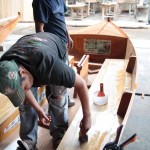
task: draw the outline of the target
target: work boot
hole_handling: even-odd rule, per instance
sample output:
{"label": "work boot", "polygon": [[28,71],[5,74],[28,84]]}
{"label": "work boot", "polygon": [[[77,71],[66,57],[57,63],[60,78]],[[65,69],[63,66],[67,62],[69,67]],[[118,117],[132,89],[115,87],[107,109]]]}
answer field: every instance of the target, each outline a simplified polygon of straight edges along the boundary
{"label": "work boot", "polygon": [[18,140],[17,142],[19,146],[18,145],[17,150],[37,150],[39,149],[35,146],[31,145],[29,145],[25,142],[21,140]]}
{"label": "work boot", "polygon": [[17,150],[30,150],[27,144],[24,142],[20,140],[17,141],[17,142],[19,146],[18,145]]}
{"label": "work boot", "polygon": [[53,140],[53,149],[56,150],[62,139],[55,139],[57,140]]}
{"label": "work boot", "polygon": [[68,127],[68,123],[65,125],[60,127],[55,130],[51,131],[50,134],[53,138],[52,139],[53,145],[53,149],[56,150],[62,139]]}

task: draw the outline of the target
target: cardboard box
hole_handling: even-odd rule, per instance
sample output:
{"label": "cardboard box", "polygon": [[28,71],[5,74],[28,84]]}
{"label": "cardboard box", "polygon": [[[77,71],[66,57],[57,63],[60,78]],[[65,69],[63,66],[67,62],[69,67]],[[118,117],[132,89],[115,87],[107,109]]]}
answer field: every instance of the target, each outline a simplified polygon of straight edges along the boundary
{"label": "cardboard box", "polygon": [[1,94],[0,95],[0,101],[1,99],[0,106],[0,142],[4,140],[6,138],[14,131],[19,127],[20,121],[19,112],[18,108],[14,107],[12,103],[10,101],[5,95]]}
{"label": "cardboard box", "polygon": [[[0,93],[0,102],[1,100],[0,105],[0,142],[7,138],[9,136],[20,126],[20,120],[19,109],[13,106],[13,105],[7,97],[7,96],[4,95]],[[46,98],[45,90],[45,86],[41,87],[39,87],[37,91],[37,97],[38,101],[41,106],[47,101]]]}

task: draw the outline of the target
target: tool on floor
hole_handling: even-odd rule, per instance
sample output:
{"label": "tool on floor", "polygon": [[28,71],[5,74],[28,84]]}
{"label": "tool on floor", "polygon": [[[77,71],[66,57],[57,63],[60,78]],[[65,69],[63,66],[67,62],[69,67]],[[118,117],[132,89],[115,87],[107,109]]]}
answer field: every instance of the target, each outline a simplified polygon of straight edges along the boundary
{"label": "tool on floor", "polygon": [[17,142],[19,146],[18,148],[17,146],[17,150],[30,150],[28,146],[24,141],[18,140]]}
{"label": "tool on floor", "polygon": [[94,100],[93,100],[95,104],[99,105],[103,105],[107,103],[108,101],[108,97],[104,92],[104,87],[103,83],[100,83],[100,90],[95,92],[94,95]]}
{"label": "tool on floor", "polygon": [[150,94],[139,93],[135,93],[135,95],[140,96],[144,99],[145,96],[150,96]]}
{"label": "tool on floor", "polygon": [[124,142],[122,144],[118,145],[119,138],[123,127],[123,125],[122,125],[120,126],[119,126],[117,130],[117,134],[115,140],[112,142],[107,143],[104,147],[103,150],[123,150],[124,147],[129,144],[135,141],[137,136],[136,132],[135,134],[134,134]]}

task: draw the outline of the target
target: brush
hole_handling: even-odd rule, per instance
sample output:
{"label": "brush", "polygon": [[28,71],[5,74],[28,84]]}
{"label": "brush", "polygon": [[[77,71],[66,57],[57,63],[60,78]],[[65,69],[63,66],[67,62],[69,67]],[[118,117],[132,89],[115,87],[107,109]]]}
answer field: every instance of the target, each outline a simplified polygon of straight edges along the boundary
{"label": "brush", "polygon": [[107,103],[108,99],[108,97],[109,96],[105,95],[104,91],[104,87],[103,83],[100,83],[100,90],[95,92],[94,95],[94,100],[93,100],[95,104],[99,105],[103,105]]}
{"label": "brush", "polygon": [[104,87],[103,89],[103,83],[100,83],[100,90],[97,95],[98,97],[102,97],[105,96],[104,89],[103,91]]}

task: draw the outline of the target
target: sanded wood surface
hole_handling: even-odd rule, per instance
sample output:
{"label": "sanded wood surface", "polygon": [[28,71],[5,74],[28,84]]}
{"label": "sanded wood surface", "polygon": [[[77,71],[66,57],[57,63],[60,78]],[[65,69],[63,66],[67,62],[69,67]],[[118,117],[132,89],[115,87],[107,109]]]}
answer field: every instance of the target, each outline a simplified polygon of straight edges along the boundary
{"label": "sanded wood surface", "polygon": [[[82,117],[82,109],[80,108],[77,113],[69,127],[67,131],[58,148],[58,150],[81,150],[79,149],[86,150],[97,150],[102,149],[105,143],[115,138],[116,132],[117,127],[122,123],[122,119],[117,116],[117,110],[121,97],[126,85],[125,83],[126,81],[126,68],[128,61],[129,60],[121,59],[106,59],[100,70],[89,91],[90,104],[92,115],[92,126],[88,133],[88,135],[89,139],[87,143],[81,144],[80,143],[78,139],[79,137],[79,127],[80,121]],[[106,95],[108,95],[108,102],[106,105],[100,106],[94,104],[93,101],[93,94],[94,92],[99,90],[99,87],[100,83],[104,83],[104,90]]]}

